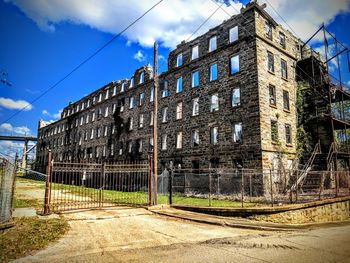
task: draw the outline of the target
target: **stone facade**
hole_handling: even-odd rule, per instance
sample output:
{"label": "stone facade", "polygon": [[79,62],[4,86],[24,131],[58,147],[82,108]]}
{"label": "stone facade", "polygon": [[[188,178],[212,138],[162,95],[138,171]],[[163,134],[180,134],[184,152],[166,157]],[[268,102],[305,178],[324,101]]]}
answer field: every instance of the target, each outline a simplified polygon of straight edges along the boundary
{"label": "stone facade", "polygon": [[[168,60],[168,70],[159,76],[158,111],[158,143],[160,168],[171,160],[185,168],[212,167],[221,166],[255,168],[274,168],[276,156],[285,167],[296,154],[296,114],[295,103],[297,86],[294,67],[298,57],[298,39],[280,26],[257,3],[252,2],[237,15],[232,17],[203,35],[189,42],[182,42],[170,54]],[[46,126],[39,123],[37,155],[37,169],[45,170],[48,150],[52,150],[54,160],[64,161],[143,160],[148,158],[153,129],[151,123],[153,80],[151,66],[146,66],[137,70],[131,80],[127,79],[110,83],[76,102],[70,104],[64,109],[61,119]],[[278,139],[273,142],[271,138],[271,120],[277,120]],[[274,72],[269,72],[267,68],[267,50],[274,55]],[[276,86],[276,105],[270,105],[269,84]],[[281,75],[281,58],[286,62],[288,75],[285,79]],[[290,125],[291,142],[286,144],[285,123]],[[288,99],[289,109],[284,109],[283,90],[288,91]],[[272,26],[272,41],[266,33],[266,23]],[[182,103],[182,118],[177,118],[178,103]],[[280,31],[285,37],[285,48],[280,44]],[[193,101],[198,101],[198,114],[194,114]],[[182,132],[182,146],[178,147],[177,139]],[[182,80],[182,92],[178,91],[178,79]],[[163,121],[164,108],[167,108],[167,119]],[[166,135],[166,150],[162,145]],[[144,93],[144,102],[140,103],[141,97]],[[142,118],[144,127],[139,126]],[[132,98],[134,104],[131,108]]]}

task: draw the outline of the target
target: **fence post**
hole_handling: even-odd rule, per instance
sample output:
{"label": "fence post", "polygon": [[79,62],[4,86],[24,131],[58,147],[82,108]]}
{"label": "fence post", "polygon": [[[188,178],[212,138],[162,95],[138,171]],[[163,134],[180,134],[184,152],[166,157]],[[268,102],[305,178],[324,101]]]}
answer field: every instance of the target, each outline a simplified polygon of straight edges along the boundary
{"label": "fence post", "polygon": [[209,206],[210,208],[212,204],[211,203],[211,164],[209,164]]}
{"label": "fence post", "polygon": [[169,205],[172,205],[173,203],[173,176],[174,170],[173,163],[174,162],[170,161],[170,176],[168,181],[169,183]]}
{"label": "fence post", "polygon": [[241,205],[242,209],[244,205],[244,173],[242,168],[241,170]]}
{"label": "fence post", "polygon": [[16,152],[14,166],[13,176],[12,189],[11,206],[11,217],[12,215],[12,210],[14,206],[14,202],[15,188],[16,179],[17,175],[18,159],[18,155]]}
{"label": "fence post", "polygon": [[153,170],[152,159],[152,155],[149,155],[149,183],[148,181],[149,185],[148,189],[149,191],[149,206],[152,206],[153,202],[152,197],[152,180]]}
{"label": "fence post", "polygon": [[44,215],[48,215],[50,212],[49,202],[50,190],[50,186],[51,168],[52,168],[51,165],[52,160],[51,159],[51,150],[49,150],[48,155],[48,156],[47,175],[45,189],[44,207]]}
{"label": "fence post", "polygon": [[100,182],[101,184],[99,188],[99,202],[98,206],[101,207],[103,206],[103,189],[105,186],[105,164],[106,166],[104,159],[101,164],[101,177]]}
{"label": "fence post", "polygon": [[272,181],[273,183],[272,176],[272,171],[270,168],[270,190],[271,200],[271,204],[272,208],[274,204],[273,195],[273,188]]}

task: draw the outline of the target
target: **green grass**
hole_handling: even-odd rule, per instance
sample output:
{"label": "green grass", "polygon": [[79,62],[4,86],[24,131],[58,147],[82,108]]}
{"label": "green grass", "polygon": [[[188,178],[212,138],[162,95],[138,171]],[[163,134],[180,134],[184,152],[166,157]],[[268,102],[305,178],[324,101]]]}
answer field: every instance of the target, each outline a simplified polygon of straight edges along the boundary
{"label": "green grass", "polygon": [[57,240],[69,229],[69,225],[63,218],[43,220],[41,219],[31,217],[33,218],[19,218],[15,219],[15,225],[11,228],[5,230],[0,233],[0,262],[6,262],[23,257],[34,251],[45,248],[49,243]]}
{"label": "green grass", "polygon": [[41,203],[36,199],[20,199],[15,197],[14,200],[13,207],[16,208],[20,208],[33,207],[37,209],[43,208],[42,207],[43,204]]}

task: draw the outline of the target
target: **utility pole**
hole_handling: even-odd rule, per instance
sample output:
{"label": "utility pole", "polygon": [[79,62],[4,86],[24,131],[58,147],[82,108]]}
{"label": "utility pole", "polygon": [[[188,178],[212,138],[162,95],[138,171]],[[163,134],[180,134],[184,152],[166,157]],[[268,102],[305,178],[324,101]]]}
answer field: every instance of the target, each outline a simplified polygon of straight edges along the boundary
{"label": "utility pole", "polygon": [[154,144],[153,151],[153,158],[154,166],[153,164],[154,186],[154,205],[157,205],[157,179],[158,173],[157,175],[158,169],[158,143],[157,134],[158,104],[158,44],[156,41],[154,44],[154,103],[153,134],[153,140]]}

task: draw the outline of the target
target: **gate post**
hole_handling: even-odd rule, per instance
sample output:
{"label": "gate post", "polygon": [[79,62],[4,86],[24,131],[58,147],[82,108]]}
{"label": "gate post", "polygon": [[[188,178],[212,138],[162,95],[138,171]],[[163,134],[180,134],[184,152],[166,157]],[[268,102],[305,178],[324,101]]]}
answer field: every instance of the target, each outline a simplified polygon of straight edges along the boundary
{"label": "gate post", "polygon": [[101,173],[99,189],[99,202],[98,206],[101,207],[103,207],[103,190],[105,186],[105,164],[106,166],[104,159],[101,164]]}
{"label": "gate post", "polygon": [[45,189],[44,207],[44,215],[48,215],[50,212],[49,202],[50,194],[50,180],[51,174],[52,162],[51,158],[52,158],[51,154],[51,150],[49,150],[48,155],[48,156],[47,175]]}

